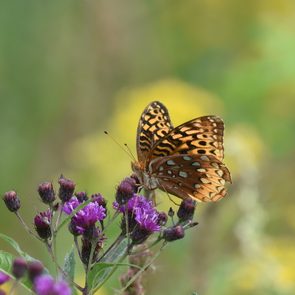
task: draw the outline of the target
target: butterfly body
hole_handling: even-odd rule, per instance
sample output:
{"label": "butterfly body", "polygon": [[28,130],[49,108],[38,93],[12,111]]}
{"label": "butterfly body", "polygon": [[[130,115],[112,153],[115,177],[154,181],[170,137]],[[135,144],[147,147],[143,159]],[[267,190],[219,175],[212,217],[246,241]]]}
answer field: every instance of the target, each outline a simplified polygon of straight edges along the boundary
{"label": "butterfly body", "polygon": [[171,123],[168,111],[162,103],[156,101],[149,104],[143,112],[140,119],[137,132],[137,147],[138,161],[132,163],[132,169],[137,176],[143,188],[150,191],[154,190],[158,188],[183,199],[190,197],[199,201],[216,201],[226,195],[225,182],[231,182],[230,174],[226,166],[222,163],[223,157],[223,133],[224,127],[222,119],[216,116],[205,116],[191,120],[174,128]]}

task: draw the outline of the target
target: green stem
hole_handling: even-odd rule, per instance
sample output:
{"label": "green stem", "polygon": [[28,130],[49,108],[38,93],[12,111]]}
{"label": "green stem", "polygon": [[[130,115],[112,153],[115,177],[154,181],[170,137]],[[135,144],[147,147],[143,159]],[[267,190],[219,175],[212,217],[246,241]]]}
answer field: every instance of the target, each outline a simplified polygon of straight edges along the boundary
{"label": "green stem", "polygon": [[72,280],[64,270],[60,267],[56,261],[55,257],[53,253],[51,245],[47,242],[46,241],[46,245],[51,258],[54,263],[60,272],[61,274],[62,272],[63,277],[67,278],[67,280],[71,282],[72,285],[73,283],[73,286],[82,292],[83,292],[84,289],[79,285]]}
{"label": "green stem", "polygon": [[120,234],[117,238],[113,243],[107,250],[97,261],[97,263],[101,262],[105,262],[107,261],[106,258],[109,252],[119,244],[121,243],[121,242],[125,237],[125,235]]}
{"label": "green stem", "polygon": [[16,215],[19,220],[24,227],[26,231],[30,234],[35,238],[42,242],[44,241],[38,236],[30,229],[22,218],[20,214],[17,212],[15,212]]}

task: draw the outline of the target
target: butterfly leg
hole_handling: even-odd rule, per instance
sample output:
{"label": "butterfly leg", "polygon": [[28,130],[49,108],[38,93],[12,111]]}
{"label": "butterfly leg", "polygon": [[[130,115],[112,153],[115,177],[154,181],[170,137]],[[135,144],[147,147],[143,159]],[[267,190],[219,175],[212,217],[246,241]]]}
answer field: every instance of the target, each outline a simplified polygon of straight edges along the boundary
{"label": "butterfly leg", "polygon": [[144,195],[147,199],[152,201],[154,206],[156,205],[156,201],[155,190],[152,190],[144,189]]}

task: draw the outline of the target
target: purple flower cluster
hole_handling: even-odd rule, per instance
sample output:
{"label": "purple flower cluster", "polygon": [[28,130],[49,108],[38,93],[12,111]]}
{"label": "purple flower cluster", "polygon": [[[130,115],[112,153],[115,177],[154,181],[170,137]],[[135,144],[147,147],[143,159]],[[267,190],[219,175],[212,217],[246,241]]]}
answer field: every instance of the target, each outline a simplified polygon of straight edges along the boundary
{"label": "purple flower cluster", "polygon": [[[70,223],[69,228],[72,234],[77,235],[83,235],[91,230],[93,232],[96,222],[101,221],[106,217],[106,211],[105,207],[101,204],[104,199],[101,195],[91,198],[91,202],[81,209],[73,216]],[[80,202],[76,196],[74,196],[63,205],[63,210],[66,214],[70,215],[76,208],[85,201]]]}
{"label": "purple flower cluster", "polygon": [[35,279],[34,284],[34,288],[35,290],[37,295],[71,295],[72,293],[70,288],[67,282],[63,280],[60,280],[56,281],[49,275],[45,274],[40,276],[39,276]]}
{"label": "purple flower cluster", "polygon": [[161,217],[161,213],[158,212],[153,205],[152,201],[148,200],[143,196],[135,194],[127,202],[125,205],[119,205],[118,202],[114,202],[113,205],[115,209],[123,214],[122,222],[121,226],[123,234],[127,234],[128,230],[130,232],[133,243],[141,243],[149,237],[153,232],[160,232],[163,219]]}

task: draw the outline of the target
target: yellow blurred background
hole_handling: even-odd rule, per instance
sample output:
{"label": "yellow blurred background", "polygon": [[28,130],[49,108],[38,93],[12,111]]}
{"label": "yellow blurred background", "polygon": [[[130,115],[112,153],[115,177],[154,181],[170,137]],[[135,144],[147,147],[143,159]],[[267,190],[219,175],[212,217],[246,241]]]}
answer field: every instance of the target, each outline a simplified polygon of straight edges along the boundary
{"label": "yellow blurred background", "polygon": [[[250,1],[223,0],[152,1],[76,0],[28,1],[13,0],[0,2],[0,192],[15,189],[21,197],[23,215],[30,225],[36,212],[44,208],[38,199],[36,189],[39,183],[47,180],[56,182],[61,173],[75,181],[79,190],[85,190],[90,193],[101,192],[111,204],[117,184],[131,172],[130,158],[102,131],[106,130],[121,144],[127,143],[134,154],[136,130],[140,114],[150,101],[159,100],[166,104],[175,125],[202,115],[220,115],[225,121],[225,162],[231,170],[233,182],[227,198],[215,204],[199,204],[197,211],[198,226],[187,232],[186,238],[170,245],[156,262],[146,281],[147,294],[166,294],[233,295],[237,294],[282,295],[295,294],[295,205],[294,200],[295,154],[295,2],[290,0]],[[25,234],[18,222],[1,204],[0,231],[16,239],[24,250],[31,255],[49,262],[44,248]],[[113,294],[118,287],[119,272],[99,294]],[[61,239],[60,260],[71,243],[71,237],[67,235]],[[165,194],[158,192],[161,209],[166,210],[172,205]],[[12,251],[4,242],[0,241],[0,249]]]}

